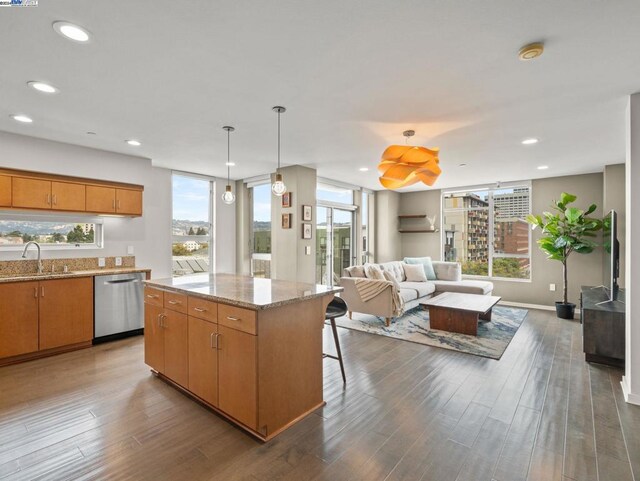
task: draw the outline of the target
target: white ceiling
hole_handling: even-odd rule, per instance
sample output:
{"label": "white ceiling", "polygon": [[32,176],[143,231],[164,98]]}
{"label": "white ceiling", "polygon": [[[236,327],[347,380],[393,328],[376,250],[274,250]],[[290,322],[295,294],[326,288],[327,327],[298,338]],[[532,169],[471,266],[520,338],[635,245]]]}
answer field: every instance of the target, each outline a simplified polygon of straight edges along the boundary
{"label": "white ceiling", "polygon": [[[624,161],[624,114],[627,95],[640,89],[640,3],[636,0],[599,1],[429,0],[238,0],[234,1],[180,0],[41,0],[38,8],[0,8],[0,130],[152,158],[154,165],[219,176],[226,175],[226,133],[220,128],[228,123],[238,129],[232,135],[233,179],[272,172],[276,159],[276,115],[270,107],[283,104],[289,110],[282,116],[282,163],[315,166],[321,176],[379,189],[375,166],[387,144],[403,142],[402,130],[414,128],[416,144],[440,147],[443,174],[434,187],[446,187],[598,171],[605,165]],[[50,27],[57,19],[81,24],[94,35],[86,46],[65,40]],[[534,62],[520,62],[516,55],[522,44],[544,40],[545,54]],[[58,95],[46,96],[25,87],[28,80],[46,80],[61,89]],[[32,125],[18,124],[8,116],[23,112],[35,118]],[[524,137],[540,137],[540,144],[526,148],[519,143]],[[123,143],[128,137],[142,140],[142,147],[134,148]],[[535,169],[540,164],[550,165],[546,172]],[[362,174],[358,169],[366,165],[371,171]]]}

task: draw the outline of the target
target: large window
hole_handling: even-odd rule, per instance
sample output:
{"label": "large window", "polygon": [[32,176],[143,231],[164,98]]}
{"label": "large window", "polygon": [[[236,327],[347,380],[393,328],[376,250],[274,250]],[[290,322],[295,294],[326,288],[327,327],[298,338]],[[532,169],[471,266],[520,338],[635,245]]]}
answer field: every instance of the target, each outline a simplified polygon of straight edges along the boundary
{"label": "large window", "polygon": [[251,272],[254,277],[267,278],[271,277],[270,266],[271,268],[271,202],[272,196],[270,183],[255,185],[249,189],[252,222],[251,225],[252,250],[251,255]]}
{"label": "large window", "polygon": [[173,174],[172,254],[172,270],[174,276],[178,276],[200,272],[209,272],[213,263],[213,223],[212,219],[213,205],[213,193],[214,185],[211,179],[183,174]]}
{"label": "large window", "polygon": [[529,184],[496,188],[486,187],[461,191],[443,192],[442,204],[443,208],[443,260],[460,262],[464,275],[514,279],[530,279],[530,230],[525,219],[531,209]]}
{"label": "large window", "polygon": [[103,228],[102,219],[88,218],[83,218],[79,216],[58,216],[18,214],[3,214],[0,218],[0,250],[20,250],[28,241],[34,241],[39,243],[43,249],[94,249],[103,247]]}

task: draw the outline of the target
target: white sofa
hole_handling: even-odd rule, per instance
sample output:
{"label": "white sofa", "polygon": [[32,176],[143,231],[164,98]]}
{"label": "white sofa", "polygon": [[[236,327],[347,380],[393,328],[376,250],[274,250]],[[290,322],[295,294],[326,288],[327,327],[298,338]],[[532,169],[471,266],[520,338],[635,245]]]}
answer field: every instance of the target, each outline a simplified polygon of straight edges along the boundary
{"label": "white sofa", "polygon": [[[491,295],[493,290],[493,283],[487,281],[471,280],[462,280],[461,265],[455,262],[445,262],[433,261],[432,263],[437,279],[424,282],[407,282],[402,261],[394,261],[379,264],[382,270],[390,272],[399,283],[399,292],[405,304],[404,309],[406,311],[418,306],[420,302],[444,292],[455,292],[484,295]],[[364,277],[364,266],[352,266],[343,270],[343,276],[340,280],[340,284],[344,289],[341,296],[347,304],[350,318],[352,312],[357,312],[369,314],[384,318],[388,327],[394,315],[392,300],[392,291],[395,287],[391,281],[386,281],[389,286],[376,296],[366,302],[362,301],[355,285],[354,277]]]}

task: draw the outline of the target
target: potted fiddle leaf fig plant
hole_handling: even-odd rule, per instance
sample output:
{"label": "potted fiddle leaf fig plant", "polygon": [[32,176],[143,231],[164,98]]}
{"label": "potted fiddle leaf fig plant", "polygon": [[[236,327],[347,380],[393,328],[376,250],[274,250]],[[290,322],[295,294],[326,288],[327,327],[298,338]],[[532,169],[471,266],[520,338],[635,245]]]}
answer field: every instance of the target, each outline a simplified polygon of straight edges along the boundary
{"label": "potted fiddle leaf fig plant", "polygon": [[552,211],[543,213],[543,215],[528,215],[526,221],[531,224],[533,229],[539,227],[542,231],[542,236],[537,242],[541,250],[547,254],[548,259],[556,260],[562,263],[563,273],[563,300],[556,302],[556,310],[558,318],[567,319],[573,319],[575,312],[575,304],[568,301],[568,283],[567,260],[572,253],[589,254],[598,246],[593,239],[597,237],[597,232],[602,229],[602,220],[589,217],[597,208],[596,204],[592,204],[585,210],[570,206],[577,198],[574,194],[562,193],[559,200],[553,202]]}

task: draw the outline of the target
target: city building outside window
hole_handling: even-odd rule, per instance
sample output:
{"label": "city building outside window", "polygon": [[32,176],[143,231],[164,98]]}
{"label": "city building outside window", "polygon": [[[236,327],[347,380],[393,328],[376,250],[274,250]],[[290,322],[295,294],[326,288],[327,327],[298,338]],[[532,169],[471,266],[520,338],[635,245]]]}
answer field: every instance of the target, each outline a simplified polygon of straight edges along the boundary
{"label": "city building outside window", "polygon": [[27,242],[34,241],[40,244],[43,250],[72,249],[94,249],[103,247],[103,221],[99,218],[88,218],[77,215],[61,215],[57,216],[22,214],[4,214],[0,219],[0,250],[21,250]]}
{"label": "city building outside window", "polygon": [[442,200],[443,216],[442,238],[443,242],[443,260],[461,262],[463,275],[511,279],[530,280],[530,246],[531,240],[530,229],[525,219],[531,210],[531,188],[529,183],[497,187],[480,187],[466,190],[444,191]]}

